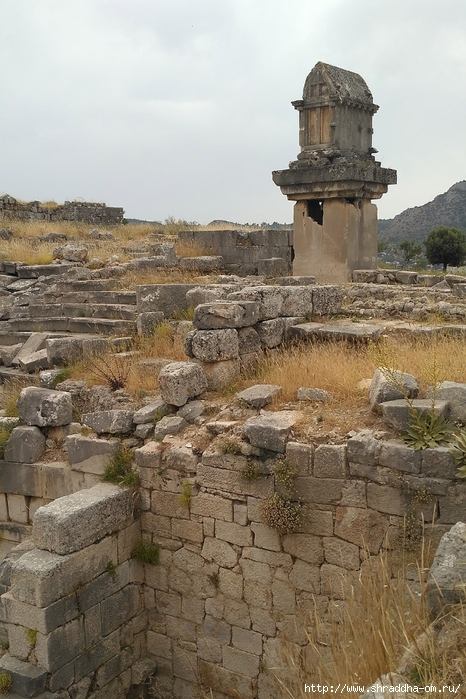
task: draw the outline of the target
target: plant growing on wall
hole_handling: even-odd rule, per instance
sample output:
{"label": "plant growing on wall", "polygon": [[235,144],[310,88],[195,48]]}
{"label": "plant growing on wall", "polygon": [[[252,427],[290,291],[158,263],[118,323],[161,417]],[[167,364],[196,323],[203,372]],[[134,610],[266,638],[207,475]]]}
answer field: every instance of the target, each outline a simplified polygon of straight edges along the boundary
{"label": "plant growing on wall", "polygon": [[[294,481],[296,474],[296,469],[289,462],[282,458],[278,458],[275,464],[272,468],[275,484],[275,492],[271,495],[265,498],[261,506],[261,514],[266,524],[275,529],[281,534],[286,534],[294,532],[300,525],[302,521],[302,508],[299,502],[293,501],[291,498],[294,491]],[[282,491],[277,493],[277,487]]]}

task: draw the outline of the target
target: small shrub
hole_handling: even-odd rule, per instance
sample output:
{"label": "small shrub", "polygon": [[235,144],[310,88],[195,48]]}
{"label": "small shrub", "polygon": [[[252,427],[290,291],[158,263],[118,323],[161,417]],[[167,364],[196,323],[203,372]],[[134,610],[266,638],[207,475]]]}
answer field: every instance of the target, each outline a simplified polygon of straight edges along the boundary
{"label": "small shrub", "polygon": [[217,448],[219,452],[223,454],[227,454],[236,455],[241,454],[241,448],[237,441],[231,437],[225,437],[218,441]]}
{"label": "small shrub", "polygon": [[194,307],[189,307],[185,309],[177,309],[172,313],[171,318],[175,320],[181,321],[186,320],[192,321],[194,317]]}
{"label": "small shrub", "polygon": [[132,451],[126,447],[120,446],[111,459],[104,471],[102,478],[103,482],[110,482],[125,487],[136,488],[139,484],[139,476],[132,467],[134,456]]}
{"label": "small shrub", "polygon": [[7,673],[3,671],[1,672],[0,673],[0,693],[4,694],[8,694],[11,688],[12,682],[12,676]]}
{"label": "small shrub", "polygon": [[451,447],[450,452],[453,457],[458,468],[456,475],[459,478],[466,478],[466,429],[462,429],[455,436]]}
{"label": "small shrub", "polygon": [[106,571],[110,576],[115,577],[116,575],[116,566],[114,562],[110,560],[109,560],[106,567]]}
{"label": "small shrub", "polygon": [[3,426],[0,430],[0,458],[2,458],[4,454],[4,450],[7,443],[11,435],[12,429],[12,427],[7,426]]}
{"label": "small shrub", "polygon": [[182,489],[179,497],[179,501],[184,507],[189,508],[191,504],[192,492],[192,485],[189,481],[185,481],[182,485]]}
{"label": "small shrub", "polygon": [[266,498],[261,505],[261,514],[266,524],[275,529],[281,534],[293,533],[300,525],[302,521],[302,510],[300,505],[283,497],[279,493],[274,493]]}
{"label": "small shrub", "polygon": [[149,541],[142,539],[138,539],[132,551],[132,558],[141,562],[145,564],[154,565],[158,564],[159,554],[159,547]]}
{"label": "small shrub", "polygon": [[260,470],[257,465],[252,462],[248,462],[246,466],[240,471],[240,476],[243,480],[247,481],[251,481],[257,479],[262,475]]}
{"label": "small shrub", "polygon": [[454,425],[450,422],[442,415],[436,415],[431,411],[427,413],[419,413],[414,410],[411,413],[411,420],[410,425],[406,431],[401,435],[406,444],[416,450],[420,450],[428,448],[434,448],[438,446],[445,446],[451,443],[454,432]]}
{"label": "small shrub", "polygon": [[52,384],[52,388],[54,388],[60,383],[70,378],[71,374],[72,373],[70,368],[64,367],[66,368],[62,368],[55,378],[53,380]]}
{"label": "small shrub", "polygon": [[112,391],[116,391],[125,387],[132,369],[132,355],[113,353],[111,352],[100,356],[90,356],[87,360],[89,372],[99,379],[104,381],[108,385]]}
{"label": "small shrub", "polygon": [[278,459],[272,470],[276,481],[283,489],[283,490],[289,494],[294,491],[294,482],[296,475],[296,468],[284,459]]}
{"label": "small shrub", "polygon": [[35,646],[37,638],[37,630],[35,629],[25,628],[24,630],[26,638],[30,644],[30,645]]}

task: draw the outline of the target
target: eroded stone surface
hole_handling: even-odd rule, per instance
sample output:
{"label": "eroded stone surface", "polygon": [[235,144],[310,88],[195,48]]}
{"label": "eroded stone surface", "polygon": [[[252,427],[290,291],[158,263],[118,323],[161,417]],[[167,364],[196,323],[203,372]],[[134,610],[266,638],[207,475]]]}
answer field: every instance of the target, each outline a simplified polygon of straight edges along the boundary
{"label": "eroded stone surface", "polygon": [[71,396],[69,392],[56,391],[43,388],[27,387],[22,390],[18,399],[17,406],[20,420],[28,425],[33,425],[41,427],[52,426],[58,426],[68,424],[72,421],[72,405]]}

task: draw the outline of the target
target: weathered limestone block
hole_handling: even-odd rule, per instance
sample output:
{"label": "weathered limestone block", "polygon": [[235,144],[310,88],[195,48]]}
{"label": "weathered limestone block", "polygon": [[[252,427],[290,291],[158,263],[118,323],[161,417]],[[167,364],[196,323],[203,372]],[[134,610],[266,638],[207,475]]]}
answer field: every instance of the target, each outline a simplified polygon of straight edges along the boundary
{"label": "weathered limestone block", "polygon": [[214,362],[227,360],[237,358],[239,354],[238,335],[236,329],[224,329],[222,330],[199,330],[192,336],[191,345],[191,349],[193,356],[203,362]]}
{"label": "weathered limestone block", "polygon": [[[453,421],[458,421],[466,425],[466,383],[458,383],[450,381],[444,381],[439,384],[436,389],[436,396],[439,401],[448,401],[450,409],[450,416]],[[433,390],[430,386],[427,393],[428,399],[433,395]]]}
{"label": "weathered limestone block", "polygon": [[88,254],[88,249],[85,247],[72,244],[67,244],[54,249],[53,254],[55,258],[59,259],[63,259],[68,261],[81,262],[86,262]]}
{"label": "weathered limestone block", "polygon": [[3,364],[8,367],[12,366],[15,358],[23,346],[22,343],[8,346],[0,346],[0,359]]}
{"label": "weathered limestone block", "polygon": [[114,409],[110,410],[98,411],[90,413],[86,413],[82,415],[82,422],[99,434],[106,433],[114,434],[127,433],[132,431],[134,425],[133,421],[134,411]]}
{"label": "weathered limestone block", "polygon": [[274,286],[256,286],[254,287],[245,288],[240,291],[233,292],[227,296],[229,300],[237,301],[241,301],[245,300],[252,301],[258,304],[258,320],[260,321],[280,317],[283,300],[283,288]]}
{"label": "weathered limestone block", "polygon": [[45,369],[49,366],[48,362],[47,351],[46,349],[42,349],[35,352],[28,354],[24,354],[19,360],[19,366],[25,371],[29,373],[33,373],[39,369]]}
{"label": "weathered limestone block", "polygon": [[450,479],[454,479],[458,468],[449,449],[446,447],[437,447],[434,449],[425,449],[421,451],[421,472],[427,477],[437,477]]}
{"label": "weathered limestone block", "polygon": [[177,413],[178,417],[181,417],[189,423],[193,423],[199,417],[204,413],[204,402],[200,400],[193,400],[195,401],[190,401],[179,409]]}
{"label": "weathered limestone block", "polygon": [[427,584],[427,600],[431,616],[434,617],[444,612],[446,607],[463,602],[465,598],[466,570],[464,563],[466,559],[466,524],[458,521],[442,538],[435,555],[429,574]]}
{"label": "weathered limestone block", "polygon": [[313,300],[314,286],[287,286],[282,290],[283,302],[280,315],[283,316],[297,316],[299,317],[312,315],[313,311]]}
{"label": "weathered limestone block", "polygon": [[71,393],[65,392],[57,391],[30,386],[22,389],[17,402],[18,413],[21,421],[29,425],[33,425],[41,427],[50,426],[57,426],[69,424],[72,420],[72,408]]}
{"label": "weathered limestone block", "polygon": [[201,366],[193,362],[175,362],[167,365],[161,369],[159,376],[159,382],[162,399],[167,403],[171,405],[182,406],[186,404],[189,399],[198,396],[207,390],[207,380]]}
{"label": "weathered limestone block", "polygon": [[322,389],[317,388],[299,387],[297,393],[297,400],[305,401],[320,402],[330,402],[333,398],[332,394]]}
{"label": "weathered limestone block", "polygon": [[319,537],[308,534],[300,534],[296,533],[283,536],[283,550],[288,553],[297,558],[313,565],[319,565],[323,563],[324,559],[324,555],[322,541]]}
{"label": "weathered limestone block", "polygon": [[196,307],[193,322],[195,327],[200,330],[234,328],[240,328],[254,325],[258,321],[259,313],[259,307],[257,303],[252,301],[225,301],[227,300],[201,304]]}
{"label": "weathered limestone block", "polygon": [[341,311],[344,292],[342,287],[334,285],[317,285],[313,287],[313,315],[328,315],[342,312]]}
{"label": "weathered limestone block", "polygon": [[78,551],[109,534],[118,530],[131,519],[133,511],[132,495],[129,489],[123,489],[118,486],[103,483],[93,487],[56,500],[41,508],[37,511],[34,519],[33,538],[35,544],[40,549],[63,555]]}
{"label": "weathered limestone block", "polygon": [[285,322],[283,318],[275,318],[258,323],[255,327],[259,335],[262,345],[267,348],[270,349],[277,347],[284,341],[285,331]]}
{"label": "weathered limestone block", "polygon": [[11,573],[11,593],[17,600],[39,607],[46,607],[68,594],[89,581],[89,575],[97,576],[105,571],[109,560],[116,560],[115,546],[111,537],[105,537],[102,541],[68,555],[60,555],[36,548],[26,552],[13,565]]}
{"label": "weathered limestone block", "polygon": [[340,501],[344,482],[342,478],[304,477],[298,476],[295,480],[295,490],[299,497],[305,502],[323,504],[338,504]]}
{"label": "weathered limestone block", "polygon": [[336,512],[335,527],[335,535],[364,549],[368,549],[371,554],[375,554],[379,552],[388,530],[388,517],[373,510],[353,507],[338,507]]}
{"label": "weathered limestone block", "polygon": [[[39,470],[33,466],[24,463],[20,466],[17,462],[1,462],[0,475],[0,493],[6,493],[19,494],[28,496],[41,497],[42,493]],[[4,520],[8,520],[7,515]]]}
{"label": "weathered limestone block", "polygon": [[45,692],[47,677],[47,672],[42,668],[20,660],[6,653],[0,660],[0,671],[10,676],[12,680],[9,692],[24,697],[34,697]]}
{"label": "weathered limestone block", "polygon": [[348,440],[347,445],[347,455],[348,461],[371,466],[377,464],[381,448],[381,442],[375,438],[371,430],[363,430],[353,437]]}
{"label": "weathered limestone block", "polygon": [[133,422],[138,425],[150,422],[154,422],[154,420],[158,420],[165,416],[170,412],[170,408],[168,404],[160,398],[158,398],[144,406],[134,413],[133,418]]}
{"label": "weathered limestone block", "polygon": [[291,429],[301,415],[298,411],[276,411],[278,412],[268,413],[264,412],[259,416],[251,418],[244,423],[243,428],[243,432],[253,446],[264,448],[275,452],[284,453],[287,438]]}
{"label": "weathered limestone block", "polygon": [[203,362],[195,358],[192,362],[201,367],[207,382],[207,390],[211,391],[215,391],[219,390],[233,381],[240,373],[240,361],[237,359],[232,359],[224,361],[214,362]]}
{"label": "weathered limestone block", "polygon": [[[369,391],[369,399],[370,403],[373,408],[383,402],[401,399],[405,397],[416,398],[419,393],[419,386],[415,377],[409,374],[396,370],[385,370],[379,367],[374,374],[371,383]],[[387,378],[387,371],[391,374]]]}
{"label": "weathered limestone block", "polygon": [[82,359],[83,355],[83,339],[70,337],[72,338],[52,338],[46,340],[47,358],[49,366],[58,366]]}
{"label": "weathered limestone block", "polygon": [[170,264],[176,265],[177,259],[174,243],[155,243],[150,246],[150,255],[154,257],[159,256],[165,257]]}
{"label": "weathered limestone block", "polygon": [[[297,558],[290,573],[289,577],[290,581],[297,590],[304,590],[316,594],[320,594],[320,570],[317,565],[313,565]],[[320,560],[321,556],[319,554],[316,559]]]}
{"label": "weathered limestone block", "polygon": [[[413,409],[418,413],[423,414],[430,412],[432,408],[432,401],[428,399],[413,399],[409,406],[404,399],[402,400],[394,400],[385,402],[380,404],[384,418],[388,424],[400,431],[404,431],[409,427],[411,420],[410,410]],[[448,416],[449,412],[449,402],[442,400],[436,400],[434,406],[434,411],[435,415],[439,415]]]}
{"label": "weathered limestone block", "polygon": [[65,440],[68,456],[68,460],[70,465],[73,470],[102,475],[109,461],[118,449],[119,441],[110,441],[102,439],[93,439],[79,435],[69,435]]}
{"label": "weathered limestone block", "polygon": [[379,459],[379,465],[410,473],[419,473],[421,468],[422,450],[416,451],[400,441],[394,440],[389,440],[381,443],[381,449]]}
{"label": "weathered limestone block", "polygon": [[197,285],[187,284],[155,284],[153,285],[141,285],[137,286],[137,309],[139,313],[146,312],[160,311],[164,313],[165,317],[169,317],[178,309],[186,309],[188,305],[186,298],[186,293]]}
{"label": "weathered limestone block", "polygon": [[199,286],[189,290],[186,294],[186,299],[189,306],[195,308],[202,304],[207,304],[225,299],[228,294],[235,290],[236,285],[231,283],[226,284],[212,284]]}
{"label": "weathered limestone block", "polygon": [[314,462],[313,475],[317,477],[334,479],[345,478],[346,474],[346,445],[321,445],[316,448],[314,456]]}
{"label": "weathered limestone block", "polygon": [[136,325],[138,334],[144,337],[148,337],[152,336],[156,328],[164,319],[164,313],[161,311],[156,311],[152,312],[142,312],[137,316]]}
{"label": "weathered limestone block", "polygon": [[45,437],[37,427],[31,426],[22,426],[14,428],[5,447],[4,456],[5,461],[31,464],[39,460],[45,450]]}
{"label": "weathered limestone block", "polygon": [[149,442],[135,451],[136,464],[138,468],[160,469],[161,465],[162,448],[160,444],[155,442]]}
{"label": "weathered limestone block", "polygon": [[257,354],[261,349],[261,340],[256,330],[251,327],[238,329],[239,354],[242,355]]}
{"label": "weathered limestone block", "polygon": [[19,365],[20,361],[23,357],[34,353],[45,348],[45,345],[48,335],[47,333],[33,332],[25,342],[13,361],[13,365]]}
{"label": "weathered limestone block", "polygon": [[274,398],[282,394],[282,387],[277,385],[263,384],[258,384],[236,394],[236,398],[241,401],[243,401],[255,408],[259,409],[264,407],[272,402]]}
{"label": "weathered limestone block", "polygon": [[166,435],[176,435],[189,424],[182,418],[178,416],[167,416],[159,420],[156,425],[154,429],[154,438],[158,439]]}
{"label": "weathered limestone block", "polygon": [[179,263],[180,268],[190,270],[197,271],[203,273],[208,273],[224,269],[224,258],[221,256],[197,256],[199,257],[184,258],[180,258]]}

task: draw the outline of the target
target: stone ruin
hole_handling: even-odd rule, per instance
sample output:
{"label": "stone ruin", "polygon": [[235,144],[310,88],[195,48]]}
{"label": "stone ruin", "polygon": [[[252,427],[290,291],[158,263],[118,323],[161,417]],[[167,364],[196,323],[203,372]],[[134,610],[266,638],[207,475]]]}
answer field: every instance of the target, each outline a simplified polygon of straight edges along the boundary
{"label": "stone ruin", "polygon": [[65,201],[63,205],[47,206],[35,201],[24,203],[18,201],[9,195],[0,196],[0,222],[13,220],[30,221],[71,221],[82,222],[97,225],[118,225],[123,222],[124,210],[120,207],[109,207],[104,203],[73,201]]}
{"label": "stone ruin", "polygon": [[309,74],[305,82],[302,99],[291,103],[299,112],[299,144],[301,149],[296,161],[291,162],[288,169],[273,172],[273,180],[288,199],[296,202],[294,209],[294,252],[293,275],[314,275],[319,283],[340,283],[350,281],[355,269],[375,269],[377,265],[377,208],[370,200],[379,198],[388,190],[388,185],[396,183],[396,170],[383,168],[373,155],[376,151],[372,146],[372,116],[378,109],[364,80],[359,75],[319,61]]}

